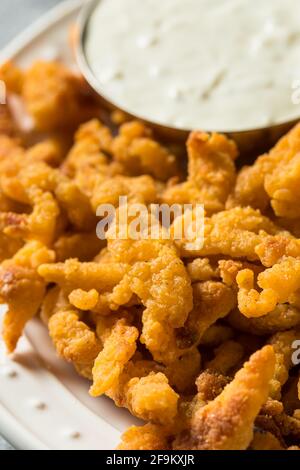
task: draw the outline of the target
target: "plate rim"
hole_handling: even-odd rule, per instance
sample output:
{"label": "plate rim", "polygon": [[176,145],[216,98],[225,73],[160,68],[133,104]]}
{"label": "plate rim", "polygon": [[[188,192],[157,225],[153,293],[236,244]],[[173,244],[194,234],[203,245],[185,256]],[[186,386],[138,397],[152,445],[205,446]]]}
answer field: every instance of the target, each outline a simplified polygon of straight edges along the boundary
{"label": "plate rim", "polygon": [[[64,18],[79,10],[88,0],[64,0],[63,2],[55,6],[44,13],[40,17],[27,27],[5,46],[0,53],[0,64],[15,58],[25,50],[36,37]],[[3,403],[0,403],[0,430],[2,435],[15,449],[30,450],[51,450],[30,431],[22,424],[18,421],[16,417],[8,411]]]}

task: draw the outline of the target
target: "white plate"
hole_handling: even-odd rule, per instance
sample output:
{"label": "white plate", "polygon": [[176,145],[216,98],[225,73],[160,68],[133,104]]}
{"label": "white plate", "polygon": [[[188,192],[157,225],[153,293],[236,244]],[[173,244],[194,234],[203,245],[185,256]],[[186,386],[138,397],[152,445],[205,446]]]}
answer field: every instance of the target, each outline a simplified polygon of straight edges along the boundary
{"label": "white plate", "polygon": [[[11,357],[7,357],[2,340],[0,340],[0,433],[18,449],[39,449],[87,450],[114,449],[119,441],[120,433],[135,421],[127,411],[119,409],[108,399],[104,397],[94,399],[88,396],[89,383],[77,375],[71,366],[57,358],[45,327],[36,318],[26,329],[26,336],[20,340],[16,353]],[[12,58],[20,65],[27,66],[37,59],[59,58],[69,65],[75,67],[68,45],[68,31],[71,24],[76,20],[82,1],[70,0],[62,3],[23,33],[0,53],[0,62]],[[4,313],[3,307],[0,311],[0,321]]]}

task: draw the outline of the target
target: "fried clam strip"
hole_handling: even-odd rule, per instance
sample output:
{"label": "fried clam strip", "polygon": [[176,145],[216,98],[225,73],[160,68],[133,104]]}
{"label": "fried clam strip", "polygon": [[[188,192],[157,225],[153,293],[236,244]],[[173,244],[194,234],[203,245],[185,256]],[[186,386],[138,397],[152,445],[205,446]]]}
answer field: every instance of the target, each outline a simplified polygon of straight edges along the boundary
{"label": "fried clam strip", "polygon": [[90,390],[91,396],[98,396],[104,393],[112,399],[117,406],[128,408],[132,414],[142,419],[162,423],[171,422],[177,414],[177,402],[179,397],[171,387],[166,376],[163,372],[163,367],[150,360],[143,360],[141,353],[136,353],[137,341],[139,334],[137,328],[129,325],[133,320],[132,311],[120,310],[119,312],[108,317],[95,317],[97,334],[103,344],[103,348],[95,361],[93,369],[93,385]]}
{"label": "fried clam strip", "polygon": [[281,399],[281,390],[282,386],[286,383],[289,377],[289,373],[290,369],[294,366],[292,359],[294,350],[293,345],[295,341],[299,340],[300,336],[300,328],[284,332],[280,332],[276,334],[270,338],[269,343],[274,348],[276,360],[275,365],[275,373],[272,379],[271,383],[270,396],[275,399]]}
{"label": "fried clam strip", "polygon": [[253,355],[231,382],[218,397],[197,411],[192,418],[190,431],[184,432],[176,438],[173,444],[173,450],[240,450],[247,449],[253,438],[254,421],[261,407],[267,399],[269,391],[269,383],[274,373],[275,361],[273,347],[267,346]]}
{"label": "fried clam strip", "polygon": [[181,416],[182,422],[171,428],[167,425],[147,425],[140,427],[134,426],[128,429],[122,436],[122,441],[117,449],[126,450],[155,450],[158,445],[160,449],[191,450],[242,450],[247,448],[252,441],[254,430],[254,422],[262,405],[267,399],[269,388],[269,383],[274,371],[274,353],[271,347],[267,346],[253,355],[230,383],[230,379],[211,371],[206,371],[201,374],[197,381],[198,394],[192,401],[182,404],[183,417]]}
{"label": "fried clam strip", "polygon": [[157,141],[153,139],[151,130],[145,127],[143,123],[136,121],[123,124],[120,128],[119,135],[113,140],[112,149],[113,155],[117,162],[121,163],[132,176],[148,174],[159,180],[165,181],[171,177],[178,174],[176,158],[167,148],[160,145]]}
{"label": "fried clam strip", "polygon": [[[146,421],[163,424],[172,424],[177,414],[177,410],[179,396],[172,388],[169,384],[168,378],[161,370],[160,366],[153,361],[140,359],[137,353],[130,361],[128,358],[132,354],[135,344],[132,337],[134,329],[133,327],[128,327],[127,331],[122,331],[123,338],[118,337],[122,348],[118,347],[116,355],[114,350],[109,361],[112,368],[107,375],[103,376],[103,383],[101,377],[104,370],[106,360],[104,356],[112,340],[112,336],[116,337],[114,327],[112,332],[104,344],[102,362],[97,364],[97,359],[93,371],[95,381],[95,373],[98,384],[94,382],[91,392],[94,395],[95,390],[103,392],[106,388],[105,394],[113,400],[118,407],[123,407],[128,408],[133,415]],[[128,336],[131,330],[132,335]],[[97,386],[101,388],[96,389]]]}
{"label": "fried clam strip", "polygon": [[[84,371],[89,371],[90,371],[93,366],[94,362],[98,355],[101,348],[101,343],[97,338],[95,332],[91,330],[88,325],[81,321],[79,312],[69,306],[66,306],[59,310],[51,316],[48,323],[49,333],[56,348],[58,355],[67,361],[72,362],[77,369],[84,375]],[[89,372],[85,374],[89,379]]]}
{"label": "fried clam strip", "polygon": [[[15,157],[17,160],[16,164],[13,160],[4,163],[3,171],[0,171],[0,186],[5,195],[21,203],[31,205],[32,201],[31,192],[39,190],[45,192],[50,192],[54,195],[59,206],[67,215],[70,222],[78,231],[91,231],[96,225],[97,219],[93,211],[88,197],[81,192],[76,183],[65,176],[58,170],[51,167],[43,161],[36,161],[30,155],[34,148],[26,152],[23,163],[19,163],[19,156]],[[38,149],[35,150],[38,154]]]}
{"label": "fried clam strip", "polygon": [[128,203],[139,203],[147,205],[157,202],[160,186],[153,178],[147,175],[136,177],[131,177],[120,175],[103,180],[101,177],[99,184],[95,184],[94,191],[91,200],[92,206],[95,211],[97,211],[98,207],[105,204],[110,204],[118,208],[120,204],[120,197],[127,197]]}
{"label": "fried clam strip", "polygon": [[167,188],[162,197],[163,201],[170,205],[175,203],[184,204],[204,204],[206,212],[210,214],[224,209],[226,200],[235,181],[236,174],[234,162],[238,154],[237,148],[235,143],[224,136],[219,134],[214,134],[210,135],[202,132],[192,132],[187,143],[189,165],[188,166],[188,177],[187,182]]}
{"label": "fried clam strip", "polygon": [[285,236],[280,235],[274,236],[269,236],[264,239],[256,248],[256,252],[262,264],[266,267],[271,267],[276,264],[284,257],[293,257],[295,258],[300,257],[300,240],[294,238],[290,235],[286,234]]}
{"label": "fried clam strip", "polygon": [[231,310],[236,306],[236,298],[232,289],[220,282],[210,281],[206,281],[206,282],[194,284],[193,286],[194,308],[190,313],[184,326],[180,331],[178,335],[184,348],[196,346],[200,343],[206,331],[220,319],[226,317]]}
{"label": "fried clam strip", "polygon": [[20,94],[21,92],[24,80],[24,74],[11,60],[1,65],[0,70],[0,80],[4,81],[7,89],[10,93]]}
{"label": "fried clam strip", "polygon": [[93,289],[97,290],[97,292],[108,292],[122,280],[128,269],[128,265],[117,263],[107,263],[85,262],[81,263],[76,259],[70,259],[62,263],[44,264],[39,267],[38,271],[40,275],[47,283],[56,283],[68,294],[77,289],[81,288],[86,291]]}
{"label": "fried clam strip", "polygon": [[93,385],[90,390],[90,394],[95,397],[103,394],[118,384],[119,378],[126,364],[136,352],[136,344],[139,334],[138,329],[127,324],[125,319],[119,319],[113,327],[110,333],[104,342],[104,346],[95,361],[92,373],[93,373]]}
{"label": "fried clam strip", "polygon": [[300,325],[300,309],[287,304],[280,304],[272,312],[262,317],[256,318],[247,318],[236,309],[235,309],[229,314],[228,319],[231,326],[238,330],[255,335],[263,336],[285,331],[296,327]]}
{"label": "fried clam strip", "polygon": [[239,206],[250,206],[264,211],[268,206],[270,201],[277,216],[298,217],[300,216],[298,200],[299,194],[297,183],[299,163],[300,135],[300,126],[298,123],[289,133],[283,137],[269,153],[259,157],[251,167],[244,167],[238,175],[236,185],[232,194],[227,203],[228,208]]}
{"label": "fried clam strip", "polygon": [[[234,258],[244,258],[250,261],[255,261],[259,259],[256,248],[264,239],[268,235],[277,235],[284,231],[275,225],[271,220],[263,216],[260,212],[249,207],[244,208],[236,208],[215,214],[211,217],[206,217],[202,223],[201,219],[198,223],[204,224],[204,236],[202,242],[197,248],[197,240],[200,241],[197,229],[191,231],[190,239],[188,240],[184,237],[179,240],[175,240],[175,244],[179,248],[181,256],[186,257],[211,256],[215,255],[222,256],[228,256]],[[177,233],[182,226],[182,233],[186,234],[186,215],[175,218],[171,233]],[[194,211],[194,218],[198,214]],[[193,240],[192,234],[195,238]]]}
{"label": "fried clam strip", "polygon": [[22,333],[24,326],[32,317],[36,315],[44,297],[46,288],[44,280],[37,274],[37,268],[41,263],[54,261],[54,253],[39,242],[33,241],[28,243],[15,254],[14,257],[3,262],[0,267],[0,302],[8,305],[8,309],[5,315],[3,325],[3,337],[8,351],[13,352]]}
{"label": "fried clam strip", "polygon": [[90,198],[93,193],[96,184],[98,184],[107,177],[111,177],[118,173],[122,173],[123,169],[121,165],[117,165],[109,164],[109,160],[107,154],[111,153],[112,135],[110,129],[105,126],[97,119],[94,119],[81,126],[75,135],[75,142],[68,154],[62,166],[62,171],[69,177],[75,180],[80,190]]}
{"label": "fried clam strip", "polygon": [[240,271],[237,277],[237,282],[239,287],[238,298],[238,304],[240,312],[247,317],[254,318],[263,316],[273,311],[278,304],[289,303],[293,304],[297,302],[297,298],[296,294],[300,287],[300,259],[291,257],[283,257],[277,264],[259,274],[257,278],[257,285],[261,290],[260,292],[254,288],[254,275],[253,271],[248,269]]}
{"label": "fried clam strip", "polygon": [[163,428],[162,426],[149,423],[141,427],[133,426],[128,429],[122,436],[122,441],[117,448],[119,450],[170,450],[170,439],[168,436],[168,431]]}
{"label": "fried clam strip", "polygon": [[213,267],[209,259],[210,258],[196,258],[196,259],[187,264],[187,271],[193,282],[208,281],[214,279],[219,279],[220,275],[218,267]]}
{"label": "fried clam strip", "polygon": [[34,123],[36,128],[42,131],[50,131],[59,128],[73,127],[84,120],[86,116],[83,97],[83,81],[63,65],[57,62],[37,61],[29,70],[24,73],[24,77],[21,92],[24,103],[29,113],[34,118]]}
{"label": "fried clam strip", "polygon": [[58,218],[60,214],[60,210],[58,205],[52,194],[48,192],[45,192],[35,187],[28,189],[28,196],[33,208],[31,214],[20,214],[8,212],[0,212],[0,226],[2,229],[4,234],[13,238],[19,238],[25,240],[37,240],[46,245],[50,246],[54,240],[57,233],[58,222]]}
{"label": "fried clam strip", "polygon": [[173,362],[185,352],[178,349],[176,341],[176,329],[182,328],[193,306],[191,282],[183,263],[180,259],[172,242],[167,241],[143,240],[136,241],[128,240],[117,240],[116,242],[110,241],[108,245],[109,251],[118,257],[124,258],[133,265],[109,297],[109,302],[112,308],[116,310],[119,306],[127,304],[135,293],[145,307],[142,318],[143,325],[141,341],[153,355],[154,359],[165,364],[169,364]]}

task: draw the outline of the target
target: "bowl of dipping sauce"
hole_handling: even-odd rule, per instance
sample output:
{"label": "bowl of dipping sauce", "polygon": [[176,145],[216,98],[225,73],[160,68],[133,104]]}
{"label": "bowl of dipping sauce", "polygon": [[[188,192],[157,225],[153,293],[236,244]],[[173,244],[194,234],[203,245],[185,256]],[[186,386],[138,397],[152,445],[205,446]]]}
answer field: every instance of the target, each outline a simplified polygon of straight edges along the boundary
{"label": "bowl of dipping sauce", "polygon": [[86,79],[108,108],[119,109],[154,126],[159,132],[183,140],[191,130],[200,129],[207,131],[224,133],[233,137],[244,151],[256,148],[260,142],[266,148],[299,119],[300,109],[293,100],[294,87],[300,77],[300,0],[260,0],[258,6],[251,0],[97,0],[89,3],[83,10],[80,20],[80,38],[77,54],[80,68]]}

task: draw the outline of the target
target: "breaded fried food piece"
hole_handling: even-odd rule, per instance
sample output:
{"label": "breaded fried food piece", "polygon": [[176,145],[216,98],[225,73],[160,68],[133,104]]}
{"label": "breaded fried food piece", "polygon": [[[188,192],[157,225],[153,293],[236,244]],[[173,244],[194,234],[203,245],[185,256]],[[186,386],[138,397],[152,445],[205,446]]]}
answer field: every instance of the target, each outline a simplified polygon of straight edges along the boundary
{"label": "breaded fried food piece", "polygon": [[198,345],[206,331],[218,320],[227,316],[230,311],[235,307],[236,301],[235,295],[231,288],[220,282],[210,281],[199,283],[193,285],[194,308],[190,313],[186,322],[179,334],[182,342],[182,347],[191,347],[191,345]]}
{"label": "breaded fried food piece", "polygon": [[111,147],[113,139],[110,129],[102,124],[99,120],[93,119],[79,127],[75,135],[75,141],[66,158],[62,166],[62,170],[66,175],[74,180],[83,193],[90,198],[92,195],[96,184],[100,184],[105,178],[114,176],[116,174],[122,174],[123,170],[121,166],[109,161],[108,156],[111,152]]}
{"label": "breaded fried food piece", "polygon": [[22,89],[22,97],[28,111],[34,120],[36,128],[42,131],[50,131],[62,127],[66,127],[74,125],[78,120],[80,112],[80,83],[79,78],[63,65],[57,62],[53,62],[37,61],[25,74]]}
{"label": "breaded fried food piece", "polygon": [[181,357],[170,364],[164,369],[164,373],[168,378],[170,385],[174,388],[181,393],[187,393],[193,390],[196,379],[200,372],[201,368],[201,356],[196,346],[184,354]]}
{"label": "breaded fried food piece", "polygon": [[284,257],[293,257],[295,258],[300,257],[300,240],[293,238],[291,235],[287,234],[285,235],[269,236],[264,238],[264,239],[256,248],[256,252],[262,264],[267,267],[271,267],[276,264]]}
{"label": "breaded fried food piece", "polygon": [[264,271],[264,267],[257,264],[243,261],[228,259],[223,260],[219,260],[218,264],[220,276],[222,280],[226,285],[235,289],[237,288],[237,284],[236,279],[239,272],[244,269],[250,269],[257,275]]}
{"label": "breaded fried food piece", "polygon": [[151,130],[147,129],[143,123],[136,121],[132,121],[122,125],[119,130],[119,134],[114,140],[112,146],[112,150],[115,160],[123,165],[131,176],[136,176],[148,174],[159,180],[165,181],[178,174],[176,158],[167,148],[161,145],[151,137],[152,133]]}
{"label": "breaded fried food piece", "polygon": [[215,267],[211,265],[209,258],[197,258],[191,262],[187,264],[187,271],[191,278],[192,282],[207,281],[215,279],[219,279],[220,275],[218,267]]}
{"label": "breaded fried food piece", "polygon": [[276,309],[263,317],[255,318],[248,318],[241,314],[237,308],[233,310],[228,317],[229,322],[235,329],[255,335],[264,336],[291,329],[300,325],[300,310],[297,308],[287,304],[281,304],[274,308]]}
{"label": "breaded fried food piece", "polygon": [[225,376],[219,372],[215,370],[204,370],[199,376],[196,381],[196,385],[198,393],[197,396],[197,400],[202,402],[205,404],[213,400],[219,396],[227,385],[230,383],[231,379]]}
{"label": "breaded fried food piece", "polygon": [[237,277],[237,282],[239,287],[238,300],[239,309],[247,318],[263,316],[273,311],[277,305],[288,302],[293,303],[293,294],[297,292],[300,288],[300,259],[291,257],[283,257],[277,264],[259,274],[257,280],[257,285],[261,289],[261,293],[254,288],[254,272],[248,269],[240,271]]}
{"label": "breaded fried food piece", "polygon": [[81,263],[76,259],[68,259],[65,263],[47,264],[41,265],[39,269],[40,276],[44,278],[47,283],[55,283],[62,287],[62,289],[69,293],[73,290],[80,288],[84,290],[96,289],[99,292],[105,292],[110,290],[121,281],[128,269],[127,265],[114,263],[108,264],[92,262]]}
{"label": "breaded fried food piece", "polygon": [[136,344],[139,334],[138,330],[134,327],[127,325],[125,320],[121,319],[116,323],[104,344],[104,348],[99,354],[95,361],[92,373],[93,373],[93,384],[90,390],[90,394],[95,397],[103,394],[116,385],[123,370],[125,365],[132,357],[136,350]]}
{"label": "breaded fried food piece", "polygon": [[[191,257],[221,255],[233,258],[244,258],[250,261],[258,260],[259,258],[256,252],[256,247],[263,241],[267,234],[274,235],[281,233],[282,229],[278,227],[269,219],[263,216],[260,212],[249,207],[244,208],[237,208],[230,210],[219,212],[211,217],[205,217],[204,222],[204,240],[203,247],[195,250],[188,248],[191,243],[184,239],[174,241],[180,250],[181,255],[185,257]],[[179,223],[179,218],[176,218],[174,224]]]}
{"label": "breaded fried food piece", "polygon": [[269,389],[269,383],[274,373],[275,359],[273,348],[268,346],[253,355],[240,371],[236,375],[234,379],[217,398],[198,410],[192,418],[190,431],[183,433],[176,438],[173,444],[173,450],[240,450],[247,449],[253,438],[253,429],[254,421],[261,407],[268,397]]}
{"label": "breaded fried food piece", "polygon": [[157,425],[149,423],[141,427],[135,426],[130,427],[126,432],[122,434],[122,440],[117,449],[120,450],[169,450],[169,445],[167,437],[167,433],[162,426]]}
{"label": "breaded fried food piece", "polygon": [[29,320],[35,316],[40,306],[45,293],[45,285],[42,279],[38,276],[34,270],[19,266],[10,266],[12,268],[0,269],[0,295],[2,303],[8,303],[9,308],[4,318],[3,327],[3,336],[8,352],[13,352],[22,333],[25,325]]}
{"label": "breaded fried food piece", "polygon": [[139,203],[147,205],[158,200],[158,193],[159,187],[154,179],[148,175],[136,177],[130,177],[119,175],[103,180],[101,179],[99,184],[95,184],[94,191],[91,200],[94,210],[97,211],[98,207],[103,204],[110,204],[117,208],[120,202],[118,198],[126,196],[128,199],[128,203]]}
{"label": "breaded fried food piece", "polygon": [[0,79],[5,83],[7,90],[11,93],[20,94],[22,90],[24,81],[24,74],[22,70],[15,65],[12,61],[8,61],[1,65],[0,70]]}
{"label": "breaded fried food piece", "polygon": [[152,372],[148,376],[140,378],[132,378],[127,385],[127,394],[126,392],[127,405],[133,415],[142,419],[159,424],[171,424],[177,415],[177,407],[179,396],[169,385],[167,377],[162,372],[156,373]]}
{"label": "breaded fried food piece", "polygon": [[187,143],[189,165],[188,166],[188,181],[180,185],[176,185],[167,189],[162,196],[163,202],[171,205],[175,203],[184,204],[205,204],[205,211],[209,214],[220,211],[224,209],[226,200],[235,181],[236,174],[234,162],[238,155],[238,151],[235,143],[224,136],[219,134],[214,134],[210,135],[202,132],[192,132]]}
{"label": "breaded fried food piece", "polygon": [[275,366],[275,373],[271,383],[270,396],[274,399],[280,400],[281,396],[281,389],[283,385],[287,382],[289,375],[289,371],[293,366],[292,359],[293,351],[294,353],[293,343],[300,338],[300,329],[295,329],[287,331],[278,333],[271,337],[268,344],[271,344],[274,350],[276,359]]}
{"label": "breaded fried food piece", "polygon": [[41,262],[54,260],[54,253],[38,242],[31,242],[26,245],[17,252],[14,257],[3,262],[0,267],[0,302],[9,306],[4,318],[2,335],[6,345],[8,352],[13,352],[27,322],[36,315],[44,297],[46,286],[42,278],[37,274],[36,269]]}
{"label": "breaded fried food piece", "polygon": [[59,356],[70,362],[83,365],[93,364],[101,348],[101,345],[95,334],[84,322],[80,321],[79,313],[76,310],[69,307],[56,312],[49,320],[48,326],[49,328],[49,333]]}
{"label": "breaded fried food piece", "polygon": [[49,288],[46,293],[43,300],[40,310],[40,316],[44,324],[48,326],[49,320],[54,314],[64,309],[69,308],[69,304],[67,298],[59,286],[55,286]]}
{"label": "breaded fried food piece", "polygon": [[281,217],[296,218],[300,216],[298,200],[299,196],[297,183],[299,162],[300,136],[300,125],[298,124],[286,135],[281,139],[269,153],[258,158],[252,167],[245,167],[238,176],[236,185],[232,196],[228,202],[228,207],[249,205],[264,211],[270,202],[276,215]]}
{"label": "breaded fried food piece", "polygon": [[8,212],[4,212],[0,213],[0,227],[3,223],[4,225],[3,233],[11,237],[20,238],[27,241],[36,240],[48,246],[53,242],[56,234],[58,218],[60,214],[60,209],[53,195],[49,192],[45,192],[35,187],[34,187],[29,190],[29,199],[33,208],[31,214],[19,214]]}
{"label": "breaded fried food piece", "polygon": [[[137,295],[146,308],[143,313],[143,326],[141,341],[153,355],[154,359],[168,365],[181,355],[176,345],[175,329],[183,326],[192,308],[192,293],[191,282],[184,266],[178,255],[174,245],[169,241],[142,240],[138,241],[126,240],[107,245],[112,252],[117,245],[117,249],[123,248],[122,253],[129,246],[129,253],[127,250],[127,257],[132,256],[133,266],[114,289],[110,297],[110,303],[116,305],[115,309],[129,302],[133,294]],[[141,259],[141,255],[149,258],[145,260]]]}

